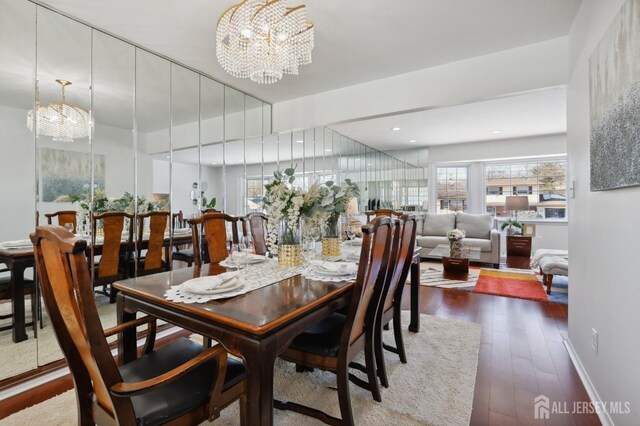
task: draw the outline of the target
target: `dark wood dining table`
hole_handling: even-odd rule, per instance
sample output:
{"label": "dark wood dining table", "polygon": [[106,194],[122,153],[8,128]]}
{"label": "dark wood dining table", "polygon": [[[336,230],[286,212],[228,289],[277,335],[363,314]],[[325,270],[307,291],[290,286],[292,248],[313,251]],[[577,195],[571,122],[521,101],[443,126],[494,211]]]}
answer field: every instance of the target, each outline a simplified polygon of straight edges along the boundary
{"label": "dark wood dining table", "polygon": [[[4,263],[9,270],[11,282],[10,285],[11,291],[10,291],[12,315],[12,340],[17,343],[27,339],[25,319],[24,280],[24,273],[27,268],[34,267],[35,262],[33,248],[26,247],[18,249],[4,249],[0,248],[0,263]],[[33,319],[35,330],[35,319]]]}
{"label": "dark wood dining table", "polygon": [[[33,247],[28,247],[7,249],[0,247],[0,264],[6,264],[10,274],[11,280],[11,293],[12,325],[12,338],[13,342],[18,343],[28,339],[26,331],[24,290],[24,273],[27,268],[34,267],[35,261]],[[167,247],[187,244],[191,244],[191,235],[181,235],[175,234],[172,239],[166,238],[165,244]],[[35,291],[39,294],[39,289]]]}
{"label": "dark wood dining table", "polygon": [[[219,342],[229,352],[243,359],[247,374],[246,383],[248,405],[247,420],[249,425],[273,425],[273,387],[274,363],[277,356],[284,351],[298,334],[331,313],[347,305],[351,297],[353,282],[324,282],[307,280],[299,274],[236,297],[196,304],[179,303],[166,300],[164,294],[170,287],[201,276],[213,275],[227,271],[223,267],[213,264],[204,264],[201,270],[197,267],[187,268],[119,281],[114,284],[119,291],[117,298],[117,313],[119,323],[134,319],[137,312],[143,312]],[[125,363],[136,358],[136,330],[129,330],[121,335],[119,341],[119,353]]]}

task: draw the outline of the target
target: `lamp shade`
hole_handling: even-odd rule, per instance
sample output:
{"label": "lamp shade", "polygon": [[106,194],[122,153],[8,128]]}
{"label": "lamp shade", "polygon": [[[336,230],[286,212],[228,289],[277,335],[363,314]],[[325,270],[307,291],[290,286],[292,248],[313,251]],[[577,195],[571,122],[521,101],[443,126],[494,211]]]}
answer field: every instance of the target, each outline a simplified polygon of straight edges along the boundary
{"label": "lamp shade", "polygon": [[529,202],[528,197],[524,196],[507,196],[505,203],[505,209],[511,211],[520,211],[529,209]]}

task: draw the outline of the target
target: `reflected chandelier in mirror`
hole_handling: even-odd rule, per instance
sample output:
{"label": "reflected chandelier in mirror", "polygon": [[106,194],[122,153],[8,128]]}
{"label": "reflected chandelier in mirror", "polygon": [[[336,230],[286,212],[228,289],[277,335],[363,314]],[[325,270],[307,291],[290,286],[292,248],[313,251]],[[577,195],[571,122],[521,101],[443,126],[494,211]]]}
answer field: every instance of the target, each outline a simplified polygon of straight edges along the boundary
{"label": "reflected chandelier in mirror", "polygon": [[[36,102],[37,117],[35,117],[37,132],[38,135],[51,136],[55,142],[72,142],[76,139],[80,139],[87,138],[93,123],[90,113],[79,107],[65,103],[65,88],[73,83],[60,79],[56,79],[56,82],[61,85],[61,100],[59,104],[52,103],[45,107],[41,106]],[[27,112],[27,125],[30,131],[34,131],[34,118],[33,109]]]}

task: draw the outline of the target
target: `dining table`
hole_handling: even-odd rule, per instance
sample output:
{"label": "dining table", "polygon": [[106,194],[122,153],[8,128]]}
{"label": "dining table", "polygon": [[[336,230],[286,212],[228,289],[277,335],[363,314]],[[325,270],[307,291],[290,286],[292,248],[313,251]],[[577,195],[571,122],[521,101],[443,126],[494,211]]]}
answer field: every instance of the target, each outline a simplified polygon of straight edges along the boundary
{"label": "dining table", "polygon": [[[27,239],[13,242],[18,244],[6,246],[6,242],[0,243],[0,264],[5,264],[10,274],[12,325],[12,339],[14,343],[18,343],[27,340],[25,313],[25,300],[24,296],[25,286],[24,274],[26,269],[34,267],[34,280],[36,280],[37,274],[35,270],[35,260],[33,247]],[[189,244],[192,242],[190,230],[189,233],[185,232],[174,234],[172,238],[167,235],[165,239],[165,247]],[[101,243],[99,239],[96,242],[96,248],[99,250]],[[39,289],[37,289],[35,294],[39,294]],[[90,250],[90,244],[86,250]]]}
{"label": "dining table", "polygon": [[[171,289],[193,279],[221,274],[227,272],[226,268],[217,264],[206,264],[199,267],[191,267],[114,282],[114,287],[119,290],[117,297],[117,315],[119,324],[135,319],[138,312],[147,314],[218,342],[230,353],[242,359],[246,369],[247,425],[273,425],[273,390],[274,364],[278,355],[285,351],[295,337],[310,326],[349,304],[355,281],[324,281],[308,279],[301,274],[286,277],[243,294],[200,303],[187,303],[170,300],[165,296]],[[119,354],[123,363],[133,361],[136,357],[136,330],[127,330],[120,335],[118,346]]]}

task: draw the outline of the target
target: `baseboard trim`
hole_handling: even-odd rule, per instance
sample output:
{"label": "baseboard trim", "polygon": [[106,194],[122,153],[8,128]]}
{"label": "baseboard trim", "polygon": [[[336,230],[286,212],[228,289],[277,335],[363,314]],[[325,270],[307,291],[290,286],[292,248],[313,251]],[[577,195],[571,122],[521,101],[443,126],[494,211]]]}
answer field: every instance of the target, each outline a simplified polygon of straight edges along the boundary
{"label": "baseboard trim", "polygon": [[[578,355],[569,339],[564,339],[563,343],[577,372],[590,399],[593,403],[597,403],[601,407],[605,406],[587,373]],[[614,426],[614,422],[607,411],[603,408],[602,412],[596,412],[603,426]]]}

